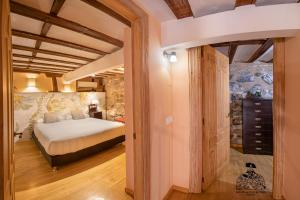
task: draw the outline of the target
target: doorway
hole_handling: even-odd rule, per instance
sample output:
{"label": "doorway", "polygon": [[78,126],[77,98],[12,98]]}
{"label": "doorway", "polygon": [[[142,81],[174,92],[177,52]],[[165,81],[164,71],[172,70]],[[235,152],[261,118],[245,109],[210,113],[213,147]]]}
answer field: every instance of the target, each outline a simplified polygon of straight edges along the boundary
{"label": "doorway", "polygon": [[[199,154],[201,151],[202,159],[198,165],[202,165],[202,169],[191,170],[190,182],[195,181],[196,173],[202,174],[201,187],[204,191],[210,188],[219,189],[223,188],[224,189],[229,186],[233,192],[236,192],[236,182],[239,177],[235,177],[234,180],[228,181],[229,176],[223,176],[223,182],[219,182],[213,186],[212,183],[216,183],[217,178],[226,166],[228,166],[230,156],[230,152],[237,157],[239,156],[238,145],[236,149],[230,150],[229,145],[229,129],[227,129],[227,134],[224,139],[222,133],[218,139],[217,131],[224,132],[224,127],[229,127],[230,121],[230,117],[229,110],[229,95],[227,99],[224,93],[224,88],[219,91],[217,87],[222,88],[222,84],[218,84],[218,81],[223,80],[227,81],[219,75],[222,72],[216,70],[218,66],[224,64],[221,53],[216,51],[213,47],[206,46],[201,48],[201,65],[196,66],[201,69],[200,71],[202,79],[202,84],[196,90],[190,89],[191,92],[200,92],[204,97],[195,99],[191,94],[191,105],[195,105],[196,102],[202,104],[202,117],[200,114],[200,118],[202,122],[202,127],[199,129],[191,130],[202,132],[202,137],[203,149],[191,148],[191,159],[195,159],[192,164],[200,157],[195,157],[195,152]],[[274,83],[273,118],[271,121],[275,121],[273,130],[274,138],[274,170],[273,174],[268,170],[268,176],[272,178],[267,181],[270,189],[273,181],[273,197],[280,196],[280,186],[280,182],[277,180],[282,180],[282,174],[278,173],[278,166],[281,166],[282,162],[282,158],[280,153],[276,154],[276,148],[282,148],[281,142],[276,139],[275,135],[281,135],[282,132],[277,131],[277,126],[281,126],[283,116],[278,116],[278,111],[283,109],[278,103],[284,101],[284,99],[279,100],[277,95],[283,91],[277,89],[278,84],[284,84],[284,79],[279,80],[278,77],[282,78],[282,74],[278,74],[277,70],[283,67],[279,63],[278,53],[281,49],[280,45],[281,39],[274,39],[274,56]],[[253,168],[257,166],[252,162],[247,162],[242,164],[246,173],[246,168]],[[221,95],[228,100],[226,104],[221,103],[218,110],[218,100],[224,102],[218,95]],[[270,163],[267,165],[272,166],[273,162],[272,159],[266,159],[264,163]],[[227,57],[228,74],[223,76],[229,79],[229,60]],[[201,141],[199,139],[195,140],[195,134],[191,134],[191,141]],[[190,188],[192,192],[196,192],[199,187]],[[226,88],[229,94],[229,80]],[[222,122],[226,122],[228,126],[222,126]],[[228,184],[224,184],[224,181],[233,183],[232,185]],[[194,67],[190,64],[189,69]],[[209,70],[204,68],[210,66]],[[252,160],[249,157],[245,160]],[[239,175],[247,175],[242,173]],[[270,143],[273,143],[272,138]],[[208,78],[210,74],[212,77]],[[227,140],[227,142],[222,142]]]}

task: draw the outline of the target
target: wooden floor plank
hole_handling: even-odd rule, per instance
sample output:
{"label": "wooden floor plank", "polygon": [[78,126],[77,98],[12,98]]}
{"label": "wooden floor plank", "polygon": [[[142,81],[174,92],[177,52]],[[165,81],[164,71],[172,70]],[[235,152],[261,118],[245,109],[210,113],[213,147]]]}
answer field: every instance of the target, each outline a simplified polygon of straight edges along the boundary
{"label": "wooden floor plank", "polygon": [[125,147],[122,145],[118,145],[108,150],[80,161],[61,167],[58,171],[54,172],[32,141],[22,141],[15,144],[15,155],[16,167],[15,174],[16,200],[57,200],[64,199],[80,200],[84,199],[93,200],[99,198],[99,199],[112,200],[116,199],[121,200],[132,200],[132,198],[125,193],[126,172],[125,165]]}

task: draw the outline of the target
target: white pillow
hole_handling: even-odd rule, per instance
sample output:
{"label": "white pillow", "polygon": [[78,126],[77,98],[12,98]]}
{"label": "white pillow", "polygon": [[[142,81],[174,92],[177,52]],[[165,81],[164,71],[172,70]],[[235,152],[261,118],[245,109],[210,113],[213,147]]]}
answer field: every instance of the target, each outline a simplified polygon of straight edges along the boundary
{"label": "white pillow", "polygon": [[86,118],[83,112],[84,111],[78,110],[74,110],[70,113],[72,114],[72,118],[75,120],[82,119]]}
{"label": "white pillow", "polygon": [[59,122],[60,120],[60,114],[57,112],[47,112],[49,113],[45,113],[44,116],[44,123],[52,123]]}

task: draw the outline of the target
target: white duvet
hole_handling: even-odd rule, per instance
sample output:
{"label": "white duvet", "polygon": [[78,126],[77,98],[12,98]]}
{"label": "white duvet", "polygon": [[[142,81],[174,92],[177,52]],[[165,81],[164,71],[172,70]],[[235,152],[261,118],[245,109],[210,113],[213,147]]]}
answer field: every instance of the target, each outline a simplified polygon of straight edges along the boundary
{"label": "white duvet", "polygon": [[92,146],[125,134],[124,124],[117,122],[110,121],[93,118],[84,118],[86,119],[74,120],[66,120],[54,123],[38,123],[34,125],[34,132],[37,138],[44,148],[49,155],[61,155],[69,153],[78,151],[85,148]]}

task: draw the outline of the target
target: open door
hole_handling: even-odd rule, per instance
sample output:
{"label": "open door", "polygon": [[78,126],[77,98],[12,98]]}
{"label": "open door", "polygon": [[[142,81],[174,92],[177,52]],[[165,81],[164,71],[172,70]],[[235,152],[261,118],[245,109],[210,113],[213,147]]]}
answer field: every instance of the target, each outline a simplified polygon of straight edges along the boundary
{"label": "open door", "polygon": [[229,58],[210,46],[204,46],[202,49],[201,64],[202,68],[203,94],[203,161],[203,180],[202,189],[205,190],[216,180],[219,174],[225,166],[229,163],[230,153],[230,118],[229,114],[230,110],[229,108],[230,104],[229,99]]}
{"label": "open door", "polygon": [[2,0],[0,3],[0,25],[1,37],[0,44],[1,42],[0,53],[0,86],[1,90],[0,95],[0,121],[1,127],[0,148],[1,146],[0,155],[0,170],[1,174],[0,187],[0,199],[7,200],[14,199],[13,188],[13,174],[14,170],[13,159],[13,139],[12,98],[12,79],[11,56],[11,32],[10,19],[9,0]]}

